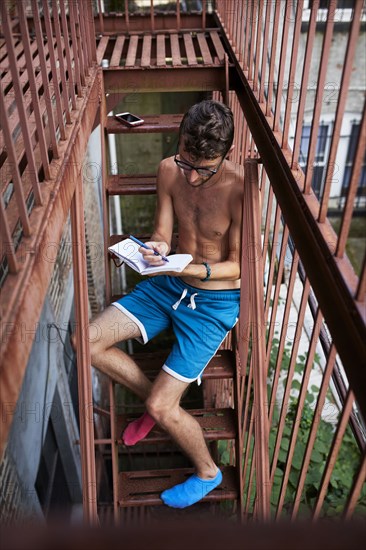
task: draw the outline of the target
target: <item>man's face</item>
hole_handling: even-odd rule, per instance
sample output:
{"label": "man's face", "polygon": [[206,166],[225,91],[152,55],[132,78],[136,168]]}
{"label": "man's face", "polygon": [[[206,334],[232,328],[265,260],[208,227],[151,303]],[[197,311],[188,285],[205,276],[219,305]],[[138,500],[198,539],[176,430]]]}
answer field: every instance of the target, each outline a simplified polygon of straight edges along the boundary
{"label": "man's face", "polygon": [[195,159],[185,150],[183,145],[180,144],[174,159],[178,167],[181,169],[188,184],[194,187],[199,187],[214,176],[223,162],[223,157],[221,156],[214,159]]}

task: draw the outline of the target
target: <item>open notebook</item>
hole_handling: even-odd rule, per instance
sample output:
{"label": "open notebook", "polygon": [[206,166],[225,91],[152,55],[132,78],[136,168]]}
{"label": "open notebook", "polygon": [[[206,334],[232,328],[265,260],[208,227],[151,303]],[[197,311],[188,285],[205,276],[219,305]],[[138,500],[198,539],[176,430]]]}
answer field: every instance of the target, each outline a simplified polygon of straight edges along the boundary
{"label": "open notebook", "polygon": [[138,250],[140,246],[129,238],[123,240],[108,248],[109,252],[119,258],[130,267],[141,274],[145,275],[171,271],[180,272],[194,259],[190,254],[174,254],[167,257],[170,262],[164,262],[164,265],[160,266],[150,266],[143,258],[142,254]]}

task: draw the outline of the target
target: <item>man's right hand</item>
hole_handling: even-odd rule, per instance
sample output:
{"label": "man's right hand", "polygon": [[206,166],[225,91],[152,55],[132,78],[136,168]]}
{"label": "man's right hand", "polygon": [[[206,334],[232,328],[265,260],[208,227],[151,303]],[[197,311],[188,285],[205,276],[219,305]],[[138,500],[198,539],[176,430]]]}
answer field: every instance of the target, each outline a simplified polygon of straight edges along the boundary
{"label": "man's right hand", "polygon": [[[165,265],[166,261],[162,260],[161,256],[166,256],[169,251],[169,247],[167,243],[162,241],[150,241],[145,243],[145,245],[154,250],[149,250],[142,247],[139,248],[139,252],[143,255],[145,261],[146,261],[152,266],[156,266]],[[155,256],[154,251],[158,252],[160,254]]]}

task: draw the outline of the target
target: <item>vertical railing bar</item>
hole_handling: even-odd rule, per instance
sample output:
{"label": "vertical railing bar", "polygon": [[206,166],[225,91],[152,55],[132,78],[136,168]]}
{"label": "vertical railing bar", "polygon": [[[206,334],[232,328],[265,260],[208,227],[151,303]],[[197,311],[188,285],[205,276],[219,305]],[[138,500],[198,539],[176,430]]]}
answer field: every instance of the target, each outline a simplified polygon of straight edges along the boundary
{"label": "vertical railing bar", "polygon": [[354,479],[353,485],[344,510],[343,515],[343,520],[350,520],[353,513],[357,504],[358,499],[364,484],[366,480],[366,456],[365,453],[361,459],[360,467]]}
{"label": "vertical railing bar", "polygon": [[[291,310],[293,293],[297,275],[297,271],[299,259],[297,252],[295,250],[293,257],[286,298],[286,302],[281,329],[281,332],[279,344],[276,361],[274,378],[272,384],[270,401],[269,412],[269,422],[271,425],[276,399],[277,388],[280,375],[283,355],[288,328],[288,322]],[[270,361],[270,351],[269,346],[271,342],[269,339],[267,354],[267,372],[268,372]]]}
{"label": "vertical railing bar", "polygon": [[262,166],[261,181],[260,186],[261,194],[262,214],[262,220],[263,218],[263,212],[264,200],[266,185],[267,179],[267,175],[263,164]]}
{"label": "vertical railing bar", "polygon": [[88,0],[84,6],[85,20],[85,30],[87,41],[89,56],[88,54],[89,67],[91,67],[93,63],[93,48],[92,44],[96,45],[95,44],[95,34],[93,28],[93,19],[91,13],[92,6],[91,5],[91,0]]}
{"label": "vertical railing bar", "polygon": [[113,501],[114,521],[117,526],[119,517],[118,494],[118,447],[116,443],[116,429],[115,425],[116,413],[115,397],[114,392],[114,384],[111,378],[109,378],[109,389],[110,411],[110,420],[111,442],[112,475],[113,493]]}
{"label": "vertical railing bar", "polygon": [[334,434],[331,446],[324,469],[322,479],[318,491],[318,496],[315,507],[313,511],[313,520],[318,519],[333,470],[343,438],[347,426],[354,402],[354,397],[353,392],[349,389],[345,403],[341,412],[340,417],[335,434]]}
{"label": "vertical railing bar", "polygon": [[228,35],[232,38],[231,31],[231,25],[232,17],[231,19],[232,11],[232,4],[233,0],[226,0],[225,5],[226,3],[226,31]]}
{"label": "vertical railing bar", "polygon": [[19,270],[18,261],[17,263],[13,240],[11,236],[9,226],[6,218],[6,214],[3,195],[1,192],[0,197],[0,215],[1,229],[2,253],[5,252],[9,267],[9,272],[12,274],[16,274]]}
{"label": "vertical railing bar", "polygon": [[44,19],[45,23],[47,38],[49,45],[49,50],[51,69],[52,78],[55,97],[56,103],[56,108],[58,119],[58,123],[60,131],[60,136],[62,140],[66,140],[66,135],[64,122],[63,117],[63,113],[61,103],[61,99],[59,87],[59,81],[58,77],[55,57],[55,53],[53,47],[53,36],[51,24],[50,17],[49,9],[47,0],[43,0]]}
{"label": "vertical railing bar", "polygon": [[181,29],[181,25],[180,10],[180,0],[176,0],[176,22],[177,28],[176,26],[178,33]]}
{"label": "vertical railing bar", "polygon": [[297,436],[300,426],[301,417],[307,391],[317,344],[321,325],[323,321],[323,317],[319,307],[318,309],[312,333],[304,372],[301,384],[300,392],[297,403],[296,414],[290,439],[290,441],[284,474],[282,480],[279,501],[277,506],[276,515],[277,520],[280,518],[283,506],[289,478],[292,462],[294,452],[297,441]]}
{"label": "vertical railing bar", "polygon": [[61,16],[61,21],[64,39],[65,45],[66,57],[68,72],[69,94],[71,97],[72,109],[76,110],[77,106],[76,105],[76,98],[75,94],[73,74],[71,57],[70,52],[70,48],[69,44],[70,44],[68,28],[66,15],[65,4],[61,0],[60,4]]}
{"label": "vertical railing bar", "polygon": [[85,329],[88,325],[88,306],[87,271],[85,257],[81,251],[86,250],[84,216],[83,183],[80,174],[71,203],[71,218],[73,269],[74,293],[76,321],[76,335],[78,386],[80,421],[80,442],[83,496],[83,506],[84,518],[89,525],[96,525],[98,520],[97,511],[96,480],[93,415],[87,413],[93,402],[92,392],[90,351],[89,340],[85,333]]}
{"label": "vertical railing bar", "polygon": [[80,75],[82,86],[86,86],[85,73],[85,65],[84,54],[81,42],[80,29],[80,13],[78,9],[78,4],[73,4],[73,2],[70,4],[73,5],[74,21],[75,26],[76,42],[75,46],[74,55],[77,55],[79,58],[79,67]]}
{"label": "vertical railing bar", "polygon": [[[255,460],[257,505],[258,517],[261,521],[268,519],[269,513],[269,460],[268,456],[269,440],[265,362],[265,324],[263,306],[264,301],[263,290],[263,262],[262,255],[258,254],[255,263],[248,258],[248,273],[250,297],[250,315],[252,323],[252,351],[254,391],[253,406],[256,412],[256,419],[254,427],[255,437]],[[260,210],[258,182],[258,163],[247,161],[245,165],[244,208],[244,223],[254,241],[255,249],[261,250]]]}
{"label": "vertical railing bar", "polygon": [[270,266],[267,286],[268,290],[265,301],[265,307],[264,312],[265,320],[267,320],[271,298],[271,292],[274,274],[276,256],[277,254],[277,241],[279,233],[280,224],[281,218],[281,210],[278,203],[276,203],[276,210],[272,241],[272,246],[270,262]]}
{"label": "vertical railing bar", "polygon": [[100,27],[100,33],[103,34],[104,32],[104,20],[103,16],[101,0],[98,0],[98,11]]}
{"label": "vertical railing bar", "polygon": [[77,21],[77,32],[78,44],[80,53],[82,60],[82,64],[84,81],[86,85],[85,77],[89,76],[89,72],[87,51],[85,38],[84,33],[84,23],[83,25],[84,20],[83,13],[83,2],[77,4],[78,8],[77,13],[78,14]]}
{"label": "vertical railing bar", "polygon": [[97,59],[97,53],[96,44],[95,33],[96,35],[95,29],[94,16],[94,12],[92,2],[88,2],[89,10],[89,30],[90,34],[91,54],[91,59],[92,63],[96,63]]}
{"label": "vertical railing bar", "polygon": [[300,90],[300,96],[298,108],[294,141],[292,155],[291,168],[295,169],[297,166],[299,155],[302,131],[303,120],[307,90],[313,47],[315,36],[317,13],[319,5],[319,0],[313,0],[305,50],[305,55]]}
{"label": "vertical railing bar", "polygon": [[[307,160],[307,168],[305,174],[304,190],[305,194],[310,194],[312,179],[316,148],[318,137],[319,124],[322,107],[322,102],[326,75],[328,67],[328,61],[330,53],[334,24],[334,20],[336,5],[336,0],[331,0],[328,9],[328,14],[325,32],[322,47],[321,60],[319,68],[314,109],[312,119],[310,138]],[[326,187],[331,185],[331,180],[326,180]]]}
{"label": "vertical railing bar", "polygon": [[343,257],[351,224],[354,205],[354,201],[357,191],[360,179],[363,163],[363,159],[365,154],[366,140],[366,100],[365,100],[357,145],[352,167],[348,190],[347,191],[346,202],[342,213],[342,217],[340,229],[337,242],[335,256],[339,258]]}
{"label": "vertical railing bar", "polygon": [[[46,105],[48,121],[47,124],[49,128],[51,141],[53,158],[57,160],[59,157],[58,143],[57,143],[55,122],[53,109],[52,106],[52,100],[50,92],[50,87],[46,84],[49,83],[45,60],[46,58],[45,53],[41,23],[38,11],[37,0],[32,0],[32,4],[33,18],[35,26],[36,36],[39,54],[39,58]],[[49,44],[49,49],[53,47],[53,43]]]}
{"label": "vertical railing bar", "polygon": [[87,35],[85,27],[86,23],[85,10],[84,12],[85,2],[83,1],[78,4],[79,6],[80,33],[81,35],[81,44],[83,49],[84,57],[84,65],[85,75],[89,77],[89,68],[91,65],[90,57],[89,56],[90,52],[89,47]]}
{"label": "vertical railing bar", "polygon": [[241,165],[244,165],[245,157],[245,137],[247,124],[245,118],[244,114],[240,108],[241,115],[240,128],[242,128],[242,130],[240,133],[240,154],[239,156]]}
{"label": "vertical railing bar", "polygon": [[365,253],[363,261],[362,271],[359,280],[355,298],[357,299],[355,300],[361,302],[365,299],[366,289],[366,253]]}
{"label": "vertical railing bar", "polygon": [[256,33],[256,17],[258,6],[258,0],[253,0],[252,18],[251,27],[251,37],[249,57],[248,79],[250,82],[253,78],[253,69],[255,61],[254,59],[257,36]]}
{"label": "vertical railing bar", "polygon": [[129,11],[128,0],[124,0],[125,10],[125,18],[126,30],[128,34],[130,30],[129,14]]}
{"label": "vertical railing bar", "polygon": [[264,33],[264,37],[262,51],[262,56],[260,78],[260,83],[258,99],[259,103],[264,103],[265,99],[265,91],[264,93],[265,85],[266,72],[267,60],[267,51],[269,36],[269,28],[270,16],[272,8],[272,2],[267,1],[266,7],[265,20]]}
{"label": "vertical railing bar", "polygon": [[286,385],[281,407],[280,419],[277,431],[276,441],[271,468],[271,485],[273,484],[274,474],[276,469],[280,445],[287,413],[288,402],[289,400],[293,376],[294,375],[298,348],[299,347],[303,321],[307,304],[310,288],[310,283],[308,279],[305,280],[303,289],[296,327],[293,347],[292,348],[290,362],[287,373]]}
{"label": "vertical railing bar", "polygon": [[235,43],[237,50],[237,55],[240,66],[243,61],[243,53],[241,49],[241,46],[244,35],[244,10],[245,2],[239,2],[239,12],[236,25],[235,36]]}
{"label": "vertical railing bar", "polygon": [[[250,299],[249,286],[242,284],[240,290],[240,301],[239,324],[239,346],[238,350],[239,354],[241,369],[241,375],[245,376],[246,372],[249,348],[250,332]],[[241,273],[247,273],[247,268],[249,261],[248,255],[250,251],[250,247],[252,243],[248,242],[249,233],[243,222],[242,232],[241,259]],[[243,219],[245,214],[245,207],[243,203]]]}
{"label": "vertical railing bar", "polygon": [[243,427],[244,433],[249,421],[249,429],[248,436],[246,441],[243,440],[244,444],[243,454],[247,458],[244,464],[243,473],[244,479],[246,474],[245,465],[247,460],[248,444],[250,440],[251,434],[251,430],[253,427],[254,415],[252,415],[252,410],[249,411],[250,402],[251,398],[251,389],[253,381],[253,362],[251,358],[249,368],[246,394],[245,399],[244,410]]}
{"label": "vertical railing bar", "polygon": [[276,318],[277,314],[277,310],[279,299],[282,282],[282,278],[284,270],[284,266],[286,255],[287,244],[288,244],[289,231],[287,226],[285,226],[283,232],[281,246],[280,256],[278,260],[276,283],[275,287],[275,291],[272,303],[271,315],[269,325],[268,339],[268,343],[266,352],[267,356],[266,366],[268,366],[268,361],[270,354],[269,346],[272,341],[273,334],[275,327]]}
{"label": "vertical railing bar", "polygon": [[290,21],[290,11],[292,6],[292,2],[286,2],[284,17],[284,23],[281,43],[280,54],[279,66],[278,79],[278,83],[276,93],[276,97],[274,114],[273,129],[276,132],[279,128],[279,120],[281,111],[284,76],[287,54],[287,48],[289,31]]}
{"label": "vertical railing bar", "polygon": [[336,113],[334,121],[332,139],[329,153],[325,178],[325,188],[321,202],[318,221],[323,224],[327,215],[328,205],[331,185],[335,164],[343,118],[346,105],[347,95],[351,77],[353,64],[361,22],[361,14],[363,7],[363,2],[356,2],[354,6],[352,22],[344,61]]}
{"label": "vertical railing bar", "polygon": [[251,19],[250,14],[252,11],[252,3],[251,1],[247,1],[247,9],[245,27],[244,55],[243,64],[243,70],[247,72],[249,65],[249,59],[248,55],[249,47],[249,35],[250,23]]}
{"label": "vertical railing bar", "polygon": [[270,184],[268,195],[267,205],[266,212],[266,217],[264,233],[263,238],[263,252],[264,266],[265,264],[265,258],[266,258],[269,241],[269,234],[271,223],[271,216],[272,212],[273,202],[274,195],[272,186]]}
{"label": "vertical railing bar", "polygon": [[244,137],[245,119],[244,114],[241,108],[236,95],[235,93],[235,99],[238,105],[239,119],[239,124],[240,125],[237,127],[241,129],[238,141],[238,163],[243,166],[244,164],[244,151],[243,147],[244,141]]}
{"label": "vertical railing bar", "polygon": [[[52,0],[52,9],[54,26],[56,34],[58,55],[59,69],[61,75],[62,89],[62,94],[63,104],[65,112],[67,124],[72,124],[69,106],[68,88],[67,85],[64,63],[63,50],[58,11],[58,6],[56,0]],[[69,48],[69,44],[65,43],[64,44],[67,51]]]}
{"label": "vertical railing bar", "polygon": [[[216,0],[214,4],[214,10],[223,27],[226,34],[228,33],[227,20],[227,16],[225,8],[223,2],[223,0]],[[215,91],[214,94],[216,93]]]}
{"label": "vertical railing bar", "polygon": [[34,74],[32,52],[31,54],[30,42],[27,23],[24,10],[24,6],[21,1],[18,6],[19,10],[19,17],[26,61],[27,71],[33,106],[39,144],[41,157],[45,178],[49,180],[51,178],[49,165],[48,152],[43,123],[40,108],[39,97],[37,91],[36,79]]}
{"label": "vertical railing bar", "polygon": [[88,34],[86,31],[86,22],[87,24],[86,17],[85,4],[89,2],[86,0],[86,2],[84,1],[79,4],[81,27],[82,46],[84,50],[85,67],[86,71],[86,76],[89,76],[89,68],[91,65],[91,55],[88,38]]}
{"label": "vertical railing bar", "polygon": [[72,0],[69,3],[69,19],[71,32],[72,42],[72,47],[74,60],[75,72],[75,76],[74,81],[76,81],[77,89],[77,94],[80,99],[82,95],[81,68],[80,67],[78,55],[78,49],[76,33],[76,17],[74,11],[74,4]]}
{"label": "vertical railing bar", "polygon": [[154,0],[150,0],[150,17],[151,31],[154,32],[155,28],[154,10]]}
{"label": "vertical railing bar", "polygon": [[321,415],[333,370],[337,353],[334,344],[332,344],[330,350],[325,368],[324,369],[323,376],[317,400],[316,406],[314,410],[310,431],[300,471],[300,475],[298,480],[294,503],[291,515],[293,521],[296,517],[299,507],[307,473],[313,449],[317,434],[317,430],[321,419]]}
{"label": "vertical railing bar", "polygon": [[[245,509],[245,514],[248,515],[251,502],[250,503],[252,493],[253,483],[253,477],[255,469],[255,462],[256,444],[256,440],[254,439],[251,457],[251,462],[250,466],[248,483],[247,490],[247,495]],[[247,451],[249,455],[250,449],[249,447],[249,452]],[[254,495],[254,500],[255,498],[255,493]],[[254,503],[253,505],[253,510],[254,508]]]}
{"label": "vertical railing bar", "polygon": [[[249,459],[251,442],[253,436],[254,420],[254,415],[252,410],[251,412],[249,422],[249,427],[246,440],[244,446],[243,454],[244,458],[243,468],[242,475],[243,483],[245,484]],[[252,458],[253,463],[254,449],[254,445],[253,443]],[[248,484],[247,489],[249,494],[249,477],[248,480]],[[247,506],[245,509],[245,516],[247,511]],[[248,385],[248,392],[250,391],[250,387]]]}
{"label": "vertical railing bar", "polygon": [[202,0],[202,21],[201,26],[202,24],[202,30],[205,31],[206,27],[206,18],[207,4],[207,0]]}
{"label": "vertical railing bar", "polygon": [[271,53],[269,69],[268,82],[268,89],[266,107],[266,115],[270,116],[272,112],[272,101],[274,81],[274,75],[276,56],[277,45],[278,31],[280,15],[281,2],[276,2],[275,5],[274,20],[272,32],[272,36]]}
{"label": "vertical railing bar", "polygon": [[233,42],[235,39],[235,23],[237,16],[237,10],[239,1],[237,0],[232,0],[233,6],[231,17],[231,29],[230,34],[232,38]]}
{"label": "vertical railing bar", "polygon": [[238,44],[239,54],[239,61],[240,65],[244,70],[244,56],[243,45],[244,41],[245,25],[245,16],[244,14],[245,4],[248,11],[248,5],[247,1],[243,1],[241,4],[241,10],[239,24],[239,40]]}
{"label": "vertical railing bar", "polygon": [[256,45],[255,64],[255,68],[253,80],[253,90],[254,92],[258,90],[258,81],[260,62],[260,55],[262,36],[262,30],[263,8],[263,4],[260,0],[259,2],[258,17],[256,37]]}
{"label": "vertical railing bar", "polygon": [[289,73],[287,93],[285,113],[283,126],[282,147],[288,149],[288,137],[290,125],[293,101],[293,97],[297,64],[297,60],[299,45],[301,34],[302,15],[303,9],[303,0],[298,0],[295,19],[294,33],[292,45],[290,68]]}
{"label": "vertical railing bar", "polygon": [[244,151],[243,160],[244,161],[246,157],[249,152],[247,146],[248,146],[249,136],[250,135],[249,126],[245,119],[244,131],[243,150]]}
{"label": "vertical railing bar", "polygon": [[[13,37],[11,31],[9,16],[7,9],[7,4],[4,2],[0,2],[1,6],[1,11],[3,32],[8,46],[7,50],[12,78],[14,91],[18,99],[17,106],[22,133],[26,154],[30,181],[34,194],[36,205],[42,205],[42,194],[39,183],[38,172],[36,165],[29,129],[27,122],[27,116],[24,105],[22,87],[20,83],[19,74],[17,67],[17,61],[15,55]],[[8,146],[11,145],[13,158],[11,161],[15,163],[14,170],[18,165],[15,150],[9,127],[8,127],[10,139]],[[7,127],[9,123],[4,104],[2,111],[6,117],[0,122]]]}

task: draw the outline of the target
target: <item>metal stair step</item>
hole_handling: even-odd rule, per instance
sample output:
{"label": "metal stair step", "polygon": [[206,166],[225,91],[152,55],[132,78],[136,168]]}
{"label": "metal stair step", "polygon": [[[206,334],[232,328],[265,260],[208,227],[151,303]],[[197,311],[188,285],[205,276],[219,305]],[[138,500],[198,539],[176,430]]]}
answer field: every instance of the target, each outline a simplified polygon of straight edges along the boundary
{"label": "metal stair step", "polygon": [[131,195],[156,194],[156,175],[151,175],[142,174],[140,175],[109,175],[106,184],[106,190],[109,195]]}
{"label": "metal stair step", "polygon": [[[119,475],[118,486],[118,502],[120,507],[135,506],[152,506],[164,504],[160,498],[161,492],[176,485],[185,481],[194,471],[190,468],[184,468],[182,469],[150,470],[146,471],[122,472]],[[238,497],[238,486],[235,469],[234,467],[222,467],[223,480],[220,486],[215,489],[204,498],[201,502],[216,502],[226,500],[236,500]]]}
{"label": "metal stair step", "polygon": [[[201,409],[187,410],[199,423],[203,431],[204,436],[207,441],[212,441],[234,439],[237,433],[234,410],[230,408],[223,408],[219,409]],[[157,444],[170,442],[171,438],[163,429],[156,425],[146,438],[141,441],[145,444]],[[122,441],[120,435],[128,424],[140,416],[140,414],[132,413],[121,415],[116,416],[116,432],[119,436],[117,443],[122,445]]]}
{"label": "metal stair step", "polygon": [[[223,350],[218,350],[205,369],[202,376],[202,380],[223,379],[232,379],[235,371],[235,354],[232,350],[222,349]],[[131,357],[138,365],[149,379],[155,379],[171,350],[145,353],[142,352],[131,355]]]}
{"label": "metal stair step", "polygon": [[108,134],[133,133],[158,133],[162,132],[167,133],[171,133],[178,132],[183,115],[181,114],[158,114],[154,115],[138,115],[144,120],[144,124],[134,127],[129,127],[121,123],[113,116],[108,116],[107,119],[106,129]]}

